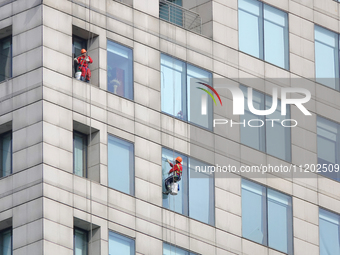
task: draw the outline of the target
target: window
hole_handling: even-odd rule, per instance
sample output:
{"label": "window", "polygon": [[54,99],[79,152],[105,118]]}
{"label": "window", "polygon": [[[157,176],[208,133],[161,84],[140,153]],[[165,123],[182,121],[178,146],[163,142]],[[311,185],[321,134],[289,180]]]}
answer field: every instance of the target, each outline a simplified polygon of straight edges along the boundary
{"label": "window", "polygon": [[[72,50],[73,55],[73,59],[76,58],[78,58],[81,54],[81,50],[83,49],[87,50],[87,40],[77,36],[73,35],[72,39],[73,41],[73,52]],[[75,73],[77,69],[78,66],[77,62],[73,61],[73,73]]]}
{"label": "window", "polygon": [[320,251],[320,255],[340,254],[340,217],[339,215],[326,210],[320,208],[319,211],[319,235]]}
{"label": "window", "polygon": [[132,49],[123,46],[112,41],[108,40],[107,43],[107,77],[108,91],[131,100],[133,100],[133,64]]}
{"label": "window", "polygon": [[333,32],[327,29],[315,25],[315,63],[316,81],[329,87],[340,91],[339,82],[339,34]]}
{"label": "window", "polygon": [[291,197],[279,192],[247,180],[242,179],[242,233],[243,237],[288,254],[293,254],[292,211],[292,201]]}
{"label": "window", "polygon": [[109,255],[135,255],[135,240],[116,233],[111,231],[109,233]]}
{"label": "window", "polygon": [[1,82],[12,77],[12,36],[11,36],[1,39],[0,40],[0,82]]}
{"label": "window", "polygon": [[87,177],[87,136],[81,133],[74,131],[73,136],[73,150],[74,170],[74,174],[83,177]]}
{"label": "window", "polygon": [[212,74],[209,72],[161,53],[161,106],[162,112],[166,113],[184,121],[188,121],[199,126],[212,130],[213,107],[211,98],[207,96],[207,115],[201,115],[201,105],[202,97],[207,95],[205,92],[198,88],[206,89],[206,87],[196,82],[201,82],[212,86]]}
{"label": "window", "polygon": [[179,7],[182,7],[182,0],[167,0],[165,1],[160,1],[160,11],[159,11],[161,20],[162,19],[165,20],[180,26],[183,26],[183,12],[181,8]]}
{"label": "window", "polygon": [[193,253],[185,250],[173,245],[171,245],[167,243],[163,243],[163,255],[198,255],[195,253]]}
{"label": "window", "polygon": [[74,231],[74,255],[88,255],[88,232],[78,228],[75,228]]}
{"label": "window", "polygon": [[251,55],[283,68],[289,69],[288,19],[288,14],[280,10],[256,0],[239,0],[238,12],[239,16],[239,50]]}
{"label": "window", "polygon": [[317,146],[318,164],[321,164],[322,168],[320,169],[320,173],[325,176],[334,180],[340,181],[339,165],[340,163],[340,124],[329,120],[319,116],[317,116]]}
{"label": "window", "polygon": [[181,181],[179,182],[180,188],[178,194],[174,197],[170,195],[163,195],[163,207],[174,211],[211,225],[214,225],[214,175],[207,173],[200,172],[195,172],[196,166],[203,167],[209,166],[205,163],[165,148],[162,148],[162,162],[163,184],[164,186],[164,179],[168,177],[168,173],[171,168],[166,161],[167,158],[171,161],[178,156],[182,157],[182,164],[183,168]]}
{"label": "window", "polygon": [[[248,90],[246,86],[239,85],[245,96],[245,114],[240,116],[240,121],[245,124],[240,125],[241,131],[241,143],[253,148],[267,153],[271,155],[289,162],[291,161],[291,131],[290,127],[284,127],[280,122],[285,119],[290,119],[290,107],[287,105],[285,117],[281,115],[281,100],[278,100],[277,107],[274,113],[264,116],[255,115],[248,109]],[[253,107],[258,110],[267,110],[271,108],[272,104],[272,97],[252,89]],[[256,126],[263,124],[261,127],[252,127],[248,125],[248,121],[256,119],[260,121],[252,121],[249,125]],[[289,123],[285,124],[289,126]]]}
{"label": "window", "polygon": [[12,133],[11,131],[0,135],[0,178],[3,177],[10,175],[12,172]]}
{"label": "window", "polygon": [[12,229],[8,229],[0,231],[0,255],[12,255]]}
{"label": "window", "polygon": [[132,195],[134,195],[134,144],[110,135],[109,134],[108,138],[108,183],[109,187],[113,188],[122,192]]}

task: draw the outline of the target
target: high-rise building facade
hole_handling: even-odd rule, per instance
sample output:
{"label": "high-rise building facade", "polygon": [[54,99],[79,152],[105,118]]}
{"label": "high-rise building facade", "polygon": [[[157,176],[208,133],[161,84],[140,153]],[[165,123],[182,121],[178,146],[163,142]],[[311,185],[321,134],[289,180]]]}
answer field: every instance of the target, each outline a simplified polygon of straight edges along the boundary
{"label": "high-rise building facade", "polygon": [[[252,255],[340,255],[340,45],[340,2],[332,0],[36,0],[0,0],[0,255],[73,255],[229,255],[233,254]],[[181,156],[182,174],[177,195],[166,194],[164,182],[171,167],[167,161],[173,162]],[[83,48],[93,61],[88,67],[78,64]],[[84,73],[91,72],[90,82],[75,78],[80,68]],[[294,105],[285,98],[289,93],[294,98],[307,98],[304,103]],[[243,95],[241,104],[236,104],[236,93]],[[266,111],[266,115],[254,114]],[[238,106],[244,111],[237,113]]]}

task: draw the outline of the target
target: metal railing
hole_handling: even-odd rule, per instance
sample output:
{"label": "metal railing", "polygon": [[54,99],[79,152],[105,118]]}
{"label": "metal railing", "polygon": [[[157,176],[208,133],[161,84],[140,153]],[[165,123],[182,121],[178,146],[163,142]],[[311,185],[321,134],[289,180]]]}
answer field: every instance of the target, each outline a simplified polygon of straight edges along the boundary
{"label": "metal railing", "polygon": [[159,0],[159,17],[164,20],[165,20],[182,27],[186,29],[197,33],[201,33],[201,29],[202,25],[201,17],[196,13],[186,9],[178,5],[168,1],[164,0]]}

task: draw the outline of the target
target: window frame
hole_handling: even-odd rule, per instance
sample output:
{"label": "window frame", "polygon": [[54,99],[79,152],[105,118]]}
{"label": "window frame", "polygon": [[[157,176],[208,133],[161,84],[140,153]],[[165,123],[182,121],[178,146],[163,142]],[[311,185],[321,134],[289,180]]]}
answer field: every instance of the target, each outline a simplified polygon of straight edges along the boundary
{"label": "window frame", "polygon": [[[135,93],[134,82],[135,84],[134,77],[135,64],[134,57],[134,48],[122,43],[115,40],[111,39],[107,37],[106,40],[106,54],[107,58],[106,62],[107,66],[106,79],[107,83],[106,87],[106,91],[113,95],[120,97],[133,102],[135,98],[134,95],[135,95],[134,91]],[[108,86],[109,85],[108,80],[108,55],[108,41],[110,41],[121,46],[130,50],[131,50],[131,68],[132,66],[131,75],[131,83],[132,81],[131,88],[131,98],[130,98],[113,93],[114,92],[109,91]]]}
{"label": "window frame", "polygon": [[[289,34],[290,29],[289,14],[287,11],[272,5],[266,2],[266,3],[260,0],[252,0],[252,1],[260,3],[260,15],[259,17],[261,24],[258,25],[261,27],[261,31],[259,31],[259,57],[253,55],[244,51],[240,50],[240,16],[239,12],[240,10],[244,12],[249,12],[239,8],[239,2],[238,5],[238,45],[239,51],[247,55],[261,60],[278,68],[282,69],[286,71],[290,71],[290,32]],[[264,7],[265,5],[285,13],[287,16],[287,37],[284,41],[284,45],[286,42],[287,53],[286,51],[287,57],[286,55],[287,59],[285,61],[287,65],[288,66],[282,67],[266,60],[265,57],[265,28]]]}
{"label": "window frame", "polygon": [[[212,121],[213,121],[214,110],[214,105],[210,97],[208,97],[208,102],[211,106],[211,123],[209,123],[209,128],[207,128],[203,126],[189,120],[189,107],[188,107],[190,103],[188,99],[188,83],[187,85],[188,74],[187,69],[188,71],[188,65],[189,65],[202,70],[210,74],[211,74],[211,85],[213,88],[213,72],[194,64],[183,60],[179,58],[163,52],[161,52],[160,57],[160,82],[161,88],[164,78],[163,79],[161,59],[162,61],[162,55],[172,58],[183,63],[185,67],[183,74],[185,74],[185,89],[182,90],[185,91],[185,97],[186,95],[185,101],[186,105],[185,106],[186,118],[184,119],[179,118],[176,116],[166,112],[162,110],[162,87],[161,90],[161,113],[180,121],[182,121],[186,123],[205,130],[214,133],[214,129]],[[194,78],[197,79],[201,79],[199,78]]]}
{"label": "window frame", "polygon": [[0,83],[5,82],[8,80],[13,78],[13,38],[12,34],[9,35],[2,38],[0,38],[0,42],[7,40],[5,39],[10,39],[10,57],[11,61],[10,68],[10,76],[1,81],[0,82]]}
{"label": "window frame", "polygon": [[[320,218],[320,212],[321,210],[331,214],[333,214],[339,218],[338,230],[340,233],[340,214],[329,209],[319,206],[318,209],[318,220],[319,232],[318,230],[319,238],[319,254],[322,255],[324,254],[321,254],[321,235]],[[340,240],[338,240],[338,245],[340,245]]]}
{"label": "window frame", "polygon": [[[183,184],[184,183],[183,185],[187,185],[187,189],[186,187],[187,192],[185,201],[181,201],[186,203],[185,208],[185,213],[180,213],[170,208],[165,207],[164,204],[164,198],[162,198],[162,208],[184,216],[196,221],[200,222],[200,223],[215,227],[216,225],[216,219],[215,212],[216,214],[215,201],[216,194],[215,189],[215,174],[211,177],[212,183],[211,192],[212,190],[212,201],[209,201],[209,203],[212,203],[212,208],[213,212],[211,218],[212,216],[212,221],[211,223],[202,221],[198,219],[194,218],[190,216],[190,159],[200,162],[207,165],[212,165],[208,163],[191,156],[181,153],[167,147],[163,146],[162,147],[162,153],[160,154],[163,154],[163,149],[175,152],[176,156],[178,154],[185,156],[187,160],[187,179],[185,183],[183,177],[181,180]],[[162,190],[164,187],[164,180],[162,176]],[[167,198],[168,200],[169,198],[169,194]],[[162,168],[162,172],[163,174],[163,170]]]}
{"label": "window frame", "polygon": [[[265,235],[266,240],[264,242],[265,244],[260,243],[256,241],[250,239],[244,236],[243,229],[243,216],[242,214],[241,221],[241,232],[242,238],[263,246],[277,251],[284,254],[293,255],[294,253],[294,225],[293,220],[294,222],[293,211],[293,196],[284,192],[278,190],[274,188],[268,186],[261,183],[256,182],[250,179],[242,177],[241,180],[241,215],[243,210],[242,205],[243,196],[242,193],[243,190],[242,183],[243,180],[253,183],[260,186],[265,189],[265,198],[261,194],[261,199],[266,201],[265,202],[265,208],[266,210],[264,220],[265,220],[264,224],[266,228],[265,231],[266,237]],[[291,234],[290,238],[290,242],[287,238],[287,249],[288,251],[287,253],[284,252],[270,246],[269,245],[269,224],[268,217],[269,213],[268,204],[268,190],[272,190],[273,191],[284,195],[290,198],[291,205],[289,214],[290,216],[290,229],[287,229],[287,237],[290,233]],[[291,247],[288,246],[289,242],[291,243]],[[290,250],[291,252],[290,254],[289,252]]]}
{"label": "window frame", "polygon": [[[136,238],[131,237],[127,235],[120,233],[119,232],[108,229],[108,251],[110,251],[110,233],[112,233],[112,234],[120,236],[124,238],[129,239],[132,241],[133,241],[133,254],[137,253],[136,252]],[[111,253],[110,255],[112,255]]]}
{"label": "window frame", "polygon": [[[264,149],[265,150],[258,149],[250,146],[241,142],[242,131],[241,131],[243,127],[244,128],[241,124],[240,127],[240,144],[256,150],[266,154],[272,157],[291,163],[292,161],[292,136],[291,127],[289,127],[289,133],[290,137],[289,142],[289,149],[288,160],[281,158],[278,157],[270,153],[268,153],[267,148],[267,124],[266,119],[267,119],[266,115],[262,117],[264,118],[264,124],[262,127],[258,127],[264,129],[264,141],[260,141],[260,143],[263,143]],[[241,84],[239,84],[239,89],[240,87],[241,91],[243,86],[247,90],[247,94],[244,101],[245,105],[245,112],[248,112],[248,104],[247,107],[248,101],[248,88],[251,87],[254,93],[254,91],[261,94],[263,97],[264,103],[263,101],[264,109],[266,109],[266,103],[267,99],[265,98],[269,97],[272,98],[272,95],[270,95],[266,93],[259,90],[255,89],[252,87]],[[289,114],[289,120],[291,117],[291,105],[287,105]],[[277,100],[281,102],[281,100],[278,96]],[[243,120],[247,122],[245,118],[246,117],[242,117],[244,118]],[[249,111],[251,115],[255,115],[254,114]],[[288,147],[284,149],[287,151]],[[253,97],[253,103],[254,101],[254,95]],[[274,129],[276,127],[270,127]],[[277,109],[276,109],[273,114],[274,114]],[[242,115],[241,116],[246,116],[244,115],[246,114]],[[279,107],[279,102],[278,105]],[[240,119],[241,122],[241,117]]]}
{"label": "window frame", "polygon": [[75,255],[75,251],[76,237],[76,231],[78,231],[84,233],[86,246],[86,255],[90,254],[89,253],[89,231],[82,229],[78,227],[74,227],[74,231],[73,238],[74,238],[73,245],[74,249],[73,247],[73,254]]}
{"label": "window frame", "polygon": [[[79,177],[88,178],[88,135],[87,135],[75,130],[73,130],[73,174],[79,176]],[[75,167],[75,136],[80,137],[81,137],[83,142],[82,147],[83,167],[82,171],[83,175],[81,176],[76,174]]]}
{"label": "window frame", "polygon": [[11,149],[10,154],[10,173],[7,175],[3,175],[3,171],[2,167],[3,163],[3,155],[4,154],[0,153],[0,169],[2,173],[0,173],[0,179],[9,176],[13,173],[13,137],[12,130],[10,130],[0,134],[0,147],[1,145],[0,151],[2,151],[3,141],[3,139],[4,137],[9,135],[11,139],[10,148]]}
{"label": "window frame", "polygon": [[130,191],[132,188],[132,192],[131,193],[127,193],[125,192],[110,186],[109,185],[109,162],[108,160],[107,166],[108,181],[107,186],[109,188],[123,193],[134,197],[135,196],[136,188],[136,184],[135,177],[136,177],[135,173],[136,171],[135,166],[136,162],[135,157],[135,143],[133,142],[118,136],[110,133],[107,133],[107,140],[108,144],[107,149],[107,157],[109,160],[110,155],[109,154],[109,138],[110,136],[114,138],[122,141],[126,143],[128,143],[132,145],[132,154],[133,168],[131,172],[132,175],[130,180],[128,181],[132,182],[132,184],[130,188]]}
{"label": "window frame", "polygon": [[[189,250],[181,247],[177,245],[172,244],[165,241],[163,241],[162,244],[162,254],[164,254],[164,245],[168,245],[174,247],[175,251],[176,251],[177,248],[179,250],[188,253],[185,255],[202,255],[197,253],[192,252]],[[172,252],[171,253],[172,255]]]}
{"label": "window frame", "polygon": [[11,227],[10,227],[0,230],[0,235],[2,236],[4,232],[10,231],[11,235],[11,251],[10,255],[13,255],[13,228]]}

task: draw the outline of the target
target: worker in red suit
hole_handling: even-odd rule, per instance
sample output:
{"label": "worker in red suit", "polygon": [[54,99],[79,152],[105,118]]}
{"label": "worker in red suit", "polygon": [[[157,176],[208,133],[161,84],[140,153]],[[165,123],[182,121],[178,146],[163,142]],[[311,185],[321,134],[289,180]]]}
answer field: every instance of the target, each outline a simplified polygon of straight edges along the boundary
{"label": "worker in red suit", "polygon": [[91,77],[91,72],[88,66],[89,63],[93,63],[93,61],[90,56],[87,56],[87,51],[84,49],[82,49],[81,52],[82,55],[80,57],[76,58],[75,57],[75,61],[78,63],[78,69],[82,72],[81,76],[81,80],[84,81],[89,82]]}
{"label": "worker in red suit", "polygon": [[171,175],[166,179],[165,180],[165,184],[166,192],[163,193],[165,194],[169,194],[170,192],[171,187],[171,183],[181,181],[182,171],[183,168],[181,162],[182,162],[182,158],[181,157],[177,157],[176,159],[176,163],[174,166],[167,158],[167,161],[170,165],[172,168],[169,172],[168,174]]}

